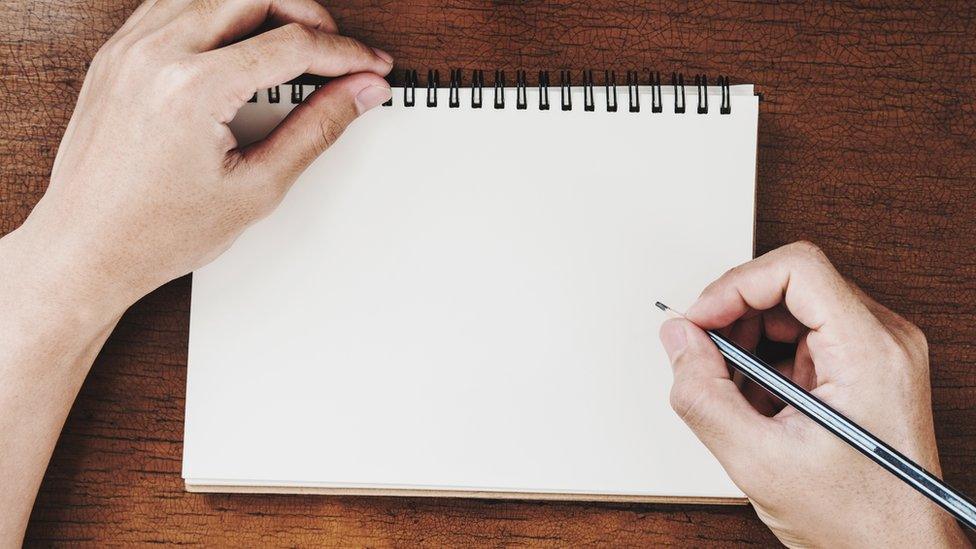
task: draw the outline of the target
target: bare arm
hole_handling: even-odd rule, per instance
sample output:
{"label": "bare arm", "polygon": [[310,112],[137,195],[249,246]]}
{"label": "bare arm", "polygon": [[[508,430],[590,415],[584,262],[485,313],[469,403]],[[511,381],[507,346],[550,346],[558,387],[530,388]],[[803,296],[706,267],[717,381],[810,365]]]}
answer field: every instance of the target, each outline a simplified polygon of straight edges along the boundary
{"label": "bare arm", "polygon": [[[99,349],[128,305],[162,284],[206,264],[226,249],[247,226],[273,210],[303,168],[325,150],[358,115],[388,99],[391,89],[382,77],[393,67],[389,55],[340,35],[329,13],[313,0],[244,0],[233,2],[194,0],[148,1],[140,7],[98,53],[89,71],[54,164],[48,190],[22,227],[0,239],[0,518],[0,547],[19,546],[43,474],[69,409]],[[241,148],[226,125],[254,92],[307,72],[338,77],[313,94],[264,140]],[[239,42],[268,19],[277,27]]]}
{"label": "bare arm", "polygon": [[[0,240],[0,332],[4,335],[0,348],[0,486],[0,547],[19,545],[37,491],[66,416],[94,358],[126,307],[120,300],[98,299],[97,273],[87,273],[85,269],[36,252],[54,246],[48,235],[24,227]],[[111,296],[112,291],[100,295]]]}

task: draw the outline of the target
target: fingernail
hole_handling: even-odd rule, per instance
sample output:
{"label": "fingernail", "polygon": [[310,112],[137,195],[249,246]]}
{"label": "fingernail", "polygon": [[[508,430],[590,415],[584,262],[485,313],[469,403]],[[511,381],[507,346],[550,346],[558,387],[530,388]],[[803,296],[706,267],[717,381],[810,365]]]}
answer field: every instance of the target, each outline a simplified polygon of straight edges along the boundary
{"label": "fingernail", "polygon": [[687,346],[687,336],[683,320],[671,319],[663,323],[660,330],[660,338],[667,354],[672,363],[675,359]]}
{"label": "fingernail", "polygon": [[358,93],[355,100],[359,114],[363,113],[385,102],[392,97],[392,93],[391,88],[387,86],[371,85],[362,90]]}
{"label": "fingernail", "polygon": [[383,50],[374,47],[373,50],[376,56],[380,58],[388,64],[393,64],[393,56]]}

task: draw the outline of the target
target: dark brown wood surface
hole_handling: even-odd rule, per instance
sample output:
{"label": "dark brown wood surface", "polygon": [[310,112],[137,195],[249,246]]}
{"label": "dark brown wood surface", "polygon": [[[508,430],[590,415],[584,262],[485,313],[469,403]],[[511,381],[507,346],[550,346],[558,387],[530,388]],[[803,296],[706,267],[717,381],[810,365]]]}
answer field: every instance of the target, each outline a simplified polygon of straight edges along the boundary
{"label": "dark brown wood surface", "polygon": [[[888,8],[869,4],[745,1],[702,5],[682,2],[498,1],[494,2],[366,0],[329,5],[344,32],[394,53],[398,68],[441,68],[442,82],[449,67],[521,69],[647,69],[729,75],[734,83],[756,83],[764,95],[760,120],[757,225],[757,253],[803,237],[819,243],[847,276],[922,327],[930,340],[935,418],[946,478],[965,491],[976,494],[976,153],[976,10],[967,3],[893,2]],[[180,476],[190,280],[184,277],[147,296],[127,314],[97,360],[71,414],[38,497],[27,536],[29,544],[84,542],[103,544],[181,543],[253,545],[555,545],[580,544],[647,545],[769,544],[775,541],[749,508],[496,502],[467,500],[185,494]],[[91,56],[134,9],[135,0],[3,0],[0,13],[0,235],[16,228],[45,190],[50,167]]]}

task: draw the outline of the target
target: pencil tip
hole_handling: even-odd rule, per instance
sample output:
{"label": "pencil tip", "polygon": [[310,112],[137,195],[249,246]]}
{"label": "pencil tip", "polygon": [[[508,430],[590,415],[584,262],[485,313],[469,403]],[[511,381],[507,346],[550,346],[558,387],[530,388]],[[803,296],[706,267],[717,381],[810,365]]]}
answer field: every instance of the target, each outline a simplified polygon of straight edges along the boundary
{"label": "pencil tip", "polygon": [[670,309],[668,307],[659,301],[657,301],[656,303],[655,301],[655,306],[661,310],[666,312]]}

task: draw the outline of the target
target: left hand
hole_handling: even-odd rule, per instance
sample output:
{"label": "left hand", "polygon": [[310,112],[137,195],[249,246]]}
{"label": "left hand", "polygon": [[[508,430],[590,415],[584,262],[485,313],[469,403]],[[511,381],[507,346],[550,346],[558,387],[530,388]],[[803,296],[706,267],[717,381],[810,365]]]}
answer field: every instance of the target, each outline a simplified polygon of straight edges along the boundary
{"label": "left hand", "polygon": [[[69,408],[98,350],[126,308],[154,288],[207,263],[228,247],[247,226],[272,210],[302,170],[333,143],[355,117],[390,98],[390,88],[383,78],[392,68],[391,56],[340,35],[330,14],[314,0],[147,0],[98,52],[88,73],[55,161],[47,192],[21,227],[0,239],[0,457],[0,547],[20,546],[34,498]],[[311,95],[264,140],[241,149],[226,125],[255,91],[284,82],[305,72],[338,77]],[[278,27],[232,44],[255,30],[269,17]]]}
{"label": "left hand", "polygon": [[[220,254],[249,225],[271,211],[304,168],[335,141],[346,126],[360,114],[390,98],[390,87],[382,77],[392,69],[391,56],[340,34],[329,12],[313,0],[148,0],[96,54],[56,157],[48,190],[17,236],[32,239],[31,246],[46,250],[47,272],[78,295],[124,308],[159,285],[202,266]],[[254,93],[305,73],[339,77],[314,93],[263,141],[241,149],[226,124]],[[232,43],[254,31],[269,18],[279,26],[238,42]]]}

